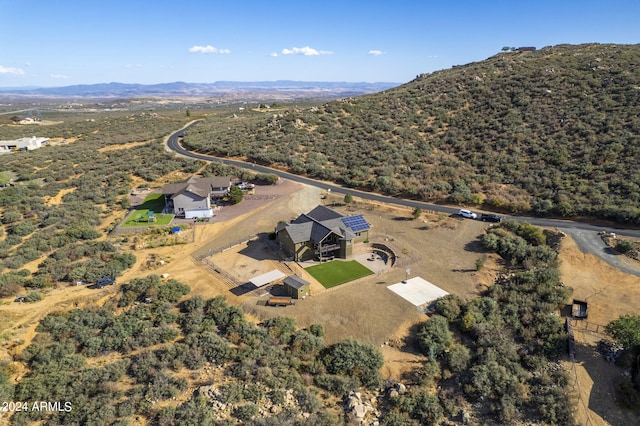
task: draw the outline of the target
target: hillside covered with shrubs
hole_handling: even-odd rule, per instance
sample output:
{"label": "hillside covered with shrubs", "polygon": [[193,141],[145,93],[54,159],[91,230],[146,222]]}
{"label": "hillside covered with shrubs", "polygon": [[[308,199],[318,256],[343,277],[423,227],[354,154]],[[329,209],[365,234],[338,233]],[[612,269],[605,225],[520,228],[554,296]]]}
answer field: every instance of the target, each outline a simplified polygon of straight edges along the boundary
{"label": "hillside covered with shrubs", "polygon": [[[29,291],[39,292],[64,283],[86,282],[91,283],[104,276],[117,277],[136,262],[135,254],[128,251],[125,239],[104,238],[128,212],[130,205],[129,194],[134,187],[156,185],[160,182],[179,180],[175,173],[187,176],[196,173],[207,175],[221,174],[249,178],[239,169],[177,157],[164,149],[162,138],[187,123],[184,111],[170,110],[162,113],[100,111],[91,113],[73,112],[52,112],[50,117],[55,124],[38,126],[37,133],[57,142],[37,150],[0,155],[0,237],[0,297],[6,297]],[[35,128],[28,126],[4,125],[0,127],[0,139],[7,140],[30,136]]]}
{"label": "hillside covered with shrubs", "polygon": [[419,76],[409,83],[377,94],[337,101],[314,107],[248,111],[231,116],[225,121],[207,121],[189,131],[184,143],[190,148],[223,156],[245,157],[251,161],[283,167],[293,172],[385,194],[429,201],[470,205],[476,204],[500,211],[562,217],[596,217],[628,224],[640,225],[640,139],[640,45],[587,44],[546,47],[532,52],[502,52],[486,60]]}

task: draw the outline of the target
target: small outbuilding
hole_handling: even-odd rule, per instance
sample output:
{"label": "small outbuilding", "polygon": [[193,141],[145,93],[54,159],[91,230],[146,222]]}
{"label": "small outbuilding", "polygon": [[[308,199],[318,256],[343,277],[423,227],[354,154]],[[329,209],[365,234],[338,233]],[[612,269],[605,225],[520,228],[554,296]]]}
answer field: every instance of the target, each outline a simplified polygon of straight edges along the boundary
{"label": "small outbuilding", "polygon": [[283,283],[286,293],[294,299],[301,299],[305,297],[310,295],[310,287],[309,282],[301,278],[296,275],[286,277],[283,281]]}
{"label": "small outbuilding", "polygon": [[588,316],[588,303],[585,301],[575,299],[573,300],[572,309],[572,314],[573,318],[580,319],[586,319]]}

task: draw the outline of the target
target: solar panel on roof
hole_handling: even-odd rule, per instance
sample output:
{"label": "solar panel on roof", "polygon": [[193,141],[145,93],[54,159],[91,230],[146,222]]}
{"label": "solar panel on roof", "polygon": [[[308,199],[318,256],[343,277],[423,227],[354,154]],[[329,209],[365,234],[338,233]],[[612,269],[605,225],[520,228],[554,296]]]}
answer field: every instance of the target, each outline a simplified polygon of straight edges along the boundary
{"label": "solar panel on roof", "polygon": [[354,216],[346,217],[342,218],[343,223],[350,228],[355,232],[365,230],[370,228],[370,225],[366,221],[362,215],[356,215]]}

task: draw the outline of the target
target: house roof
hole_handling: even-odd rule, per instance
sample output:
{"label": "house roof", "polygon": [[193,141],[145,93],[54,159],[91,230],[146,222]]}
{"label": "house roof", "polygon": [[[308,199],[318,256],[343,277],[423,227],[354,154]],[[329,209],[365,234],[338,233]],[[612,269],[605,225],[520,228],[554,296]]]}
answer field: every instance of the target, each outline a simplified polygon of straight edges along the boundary
{"label": "house roof", "polygon": [[316,220],[321,222],[327,220],[340,218],[345,216],[339,212],[328,207],[321,205],[317,206],[306,215]]}
{"label": "house roof", "polygon": [[283,283],[287,286],[297,289],[299,289],[306,285],[310,283],[296,275],[286,277],[283,281]]}
{"label": "house roof", "polygon": [[209,196],[216,188],[229,187],[231,181],[228,176],[218,177],[209,177],[205,178],[196,176],[193,176],[188,179],[179,183],[167,184],[163,186],[162,194],[171,196],[172,199],[177,195],[184,193],[189,193],[194,194],[202,198]]}
{"label": "house roof", "polygon": [[299,243],[311,240],[312,229],[313,227],[313,222],[306,222],[308,223],[296,224],[285,224],[284,227],[289,235],[290,239],[295,243]]}
{"label": "house roof", "polygon": [[333,232],[345,239],[349,240],[354,238],[358,232],[370,229],[370,225],[366,221],[361,215],[346,216],[334,210],[324,206],[318,206],[310,212],[301,215],[288,224],[278,224],[277,232],[285,228],[294,244],[311,240],[315,242],[322,241],[329,234]]}

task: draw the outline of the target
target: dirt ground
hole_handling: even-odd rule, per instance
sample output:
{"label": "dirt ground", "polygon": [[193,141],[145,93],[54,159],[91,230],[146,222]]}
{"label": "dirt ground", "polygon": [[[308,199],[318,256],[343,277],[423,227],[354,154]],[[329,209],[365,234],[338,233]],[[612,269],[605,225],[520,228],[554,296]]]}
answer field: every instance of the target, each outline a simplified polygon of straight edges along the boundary
{"label": "dirt ground", "polygon": [[[279,185],[260,187],[238,205],[222,207],[212,222],[195,224],[189,244],[135,251],[138,262],[118,280],[119,284],[151,273],[166,274],[190,286],[192,295],[201,295],[206,298],[225,295],[230,303],[241,305],[256,322],[274,316],[291,316],[302,328],[314,323],[324,324],[326,332],[325,339],[329,344],[350,336],[378,345],[386,359],[382,372],[384,378],[401,378],[425,360],[407,345],[406,338],[414,325],[428,318],[415,307],[389,290],[386,286],[405,280],[407,268],[412,276],[420,276],[449,292],[470,300],[492,283],[502,264],[497,256],[483,251],[478,239],[488,225],[479,221],[465,220],[425,211],[420,219],[410,220],[410,210],[356,201],[348,206],[335,208],[349,214],[362,213],[371,225],[370,242],[384,242],[399,254],[399,263],[391,270],[327,290],[294,265],[295,271],[312,283],[311,296],[285,308],[264,307],[265,296],[255,292],[239,295],[233,293],[226,282],[200,259],[207,259],[242,282],[255,275],[281,268],[276,255],[258,236],[271,232],[279,220],[290,220],[322,203],[341,203],[343,195],[335,194],[328,198],[317,189],[284,180]],[[571,239],[565,238],[561,252],[563,282],[574,289],[574,297],[589,301],[589,324],[596,329],[624,313],[637,313],[640,297],[640,278],[624,274],[591,255],[582,254]],[[576,364],[566,364],[574,373],[576,386],[577,418],[581,424],[640,424],[639,420],[620,412],[613,401],[613,386],[620,373],[616,367],[608,365],[594,350],[597,334],[577,328],[576,335],[578,351]],[[40,319],[50,312],[103,301],[118,290],[114,287],[99,290],[73,286],[50,290],[43,301],[32,304],[19,304],[5,299],[0,306],[0,333],[3,342],[0,359],[14,356],[28,344]],[[162,265],[148,266],[147,260],[152,258],[164,260]],[[484,262],[481,271],[476,271],[477,260]]]}
{"label": "dirt ground", "polygon": [[617,407],[615,400],[615,384],[628,379],[623,377],[620,369],[607,363],[603,357],[596,350],[596,345],[599,340],[608,337],[603,334],[603,326],[623,314],[638,314],[640,303],[640,277],[624,273],[592,255],[581,252],[574,241],[566,237],[562,244],[560,257],[562,262],[560,267],[562,278],[566,285],[572,287],[574,298],[588,301],[588,319],[573,323],[576,343],[576,363],[566,365],[574,378],[574,392],[578,401],[576,418],[582,424],[605,425],[625,425],[640,424],[640,418],[627,411]]}

